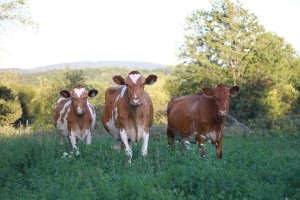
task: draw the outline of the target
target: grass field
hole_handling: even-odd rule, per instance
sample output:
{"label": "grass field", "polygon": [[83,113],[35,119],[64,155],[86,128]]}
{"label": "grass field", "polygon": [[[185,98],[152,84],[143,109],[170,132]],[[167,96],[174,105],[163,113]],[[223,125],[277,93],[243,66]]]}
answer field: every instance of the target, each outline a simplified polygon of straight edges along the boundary
{"label": "grass field", "polygon": [[260,136],[249,136],[225,137],[223,147],[223,157],[221,161],[217,159],[214,147],[206,142],[207,158],[200,158],[198,149],[196,145],[192,145],[187,155],[182,156],[178,147],[175,152],[168,149],[165,136],[157,138],[151,137],[149,143],[148,156],[145,160],[140,153],[141,143],[133,147],[133,154],[132,165],[127,165],[124,151],[116,152],[112,150],[113,140],[106,134],[101,138],[95,138],[89,147],[80,142],[79,146],[81,153],[80,157],[62,158],[63,152],[68,149],[68,145],[60,146],[59,141],[54,133],[37,133],[29,135],[5,137],[0,135],[0,199],[156,199],[273,199],[300,199],[300,138]]}

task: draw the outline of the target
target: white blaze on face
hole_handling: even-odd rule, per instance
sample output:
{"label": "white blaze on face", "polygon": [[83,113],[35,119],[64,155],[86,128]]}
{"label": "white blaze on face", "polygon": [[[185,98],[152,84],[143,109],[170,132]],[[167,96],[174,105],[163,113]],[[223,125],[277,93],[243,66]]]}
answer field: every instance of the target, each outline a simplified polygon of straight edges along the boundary
{"label": "white blaze on face", "polygon": [[142,76],[139,74],[130,74],[129,76],[134,84],[136,84],[138,79]]}
{"label": "white blaze on face", "polygon": [[79,88],[81,89],[75,88],[74,91],[77,95],[79,98],[85,90],[85,88]]}

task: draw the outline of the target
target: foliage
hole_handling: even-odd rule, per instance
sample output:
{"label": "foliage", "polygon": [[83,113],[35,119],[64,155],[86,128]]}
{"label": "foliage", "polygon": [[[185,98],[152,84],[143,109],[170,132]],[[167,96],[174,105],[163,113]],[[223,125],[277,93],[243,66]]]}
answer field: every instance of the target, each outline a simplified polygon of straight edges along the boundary
{"label": "foliage", "polygon": [[167,80],[169,80],[164,76],[159,76],[157,82],[153,85],[150,86],[146,86],[145,89],[149,94],[152,100],[154,109],[154,115],[153,124],[156,125],[166,125],[167,123],[166,110],[168,102],[170,99],[170,97],[166,91],[164,85],[165,85]]}
{"label": "foliage", "polygon": [[28,8],[28,1],[26,0],[2,0],[0,3],[0,29],[2,33],[9,26],[12,24],[15,25],[30,26],[34,26],[35,24],[32,19],[29,15]]}
{"label": "foliage", "polygon": [[6,86],[4,86],[0,84],[0,125],[7,125],[11,123],[15,123],[16,120],[20,118],[22,114],[22,110],[20,102],[16,93],[14,90]]}
{"label": "foliage", "polygon": [[197,145],[191,145],[191,148],[185,156],[181,155],[179,149],[173,152],[167,146],[166,136],[159,139],[150,136],[149,147],[149,154],[145,160],[139,153],[142,144],[133,147],[133,165],[126,165],[126,160],[124,152],[116,152],[112,150],[113,140],[107,135],[93,140],[90,147],[80,142],[79,147],[81,151],[80,157],[65,158],[61,157],[68,145],[59,146],[59,142],[53,133],[34,133],[29,136],[16,136],[8,138],[0,137],[0,152],[2,156],[0,160],[0,199],[137,199],[287,199],[299,199],[300,174],[299,165],[300,155],[298,151],[299,138],[287,137],[264,137],[260,136],[238,137],[225,137],[223,148],[224,156],[221,161],[216,158],[214,149],[211,144],[206,144],[207,158],[200,158]]}
{"label": "foliage", "polygon": [[229,86],[236,84],[240,85],[241,91],[238,97],[232,99],[230,111],[232,115],[244,122],[259,117],[274,119],[283,117],[292,113],[297,113],[299,98],[299,75],[300,62],[294,49],[280,37],[273,33],[267,32],[264,29],[258,22],[256,16],[246,11],[238,1],[223,0],[219,1],[212,1],[212,9],[208,11],[204,10],[198,10],[193,12],[186,20],[185,30],[186,31],[184,44],[180,48],[181,52],[180,57],[185,62],[177,67],[174,75],[178,81],[177,91],[171,93],[181,95],[201,92],[202,86],[213,86],[221,82],[225,83]]}

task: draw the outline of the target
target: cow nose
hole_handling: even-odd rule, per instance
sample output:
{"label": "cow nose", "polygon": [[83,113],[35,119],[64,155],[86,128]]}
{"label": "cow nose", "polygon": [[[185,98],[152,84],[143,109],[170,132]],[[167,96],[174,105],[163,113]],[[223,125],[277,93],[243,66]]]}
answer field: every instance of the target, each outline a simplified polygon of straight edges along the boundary
{"label": "cow nose", "polygon": [[142,104],[142,102],[140,98],[135,98],[131,99],[131,105],[136,106],[138,106]]}
{"label": "cow nose", "polygon": [[223,117],[227,116],[227,111],[225,110],[219,110],[219,116]]}
{"label": "cow nose", "polygon": [[84,113],[84,110],[80,107],[78,107],[76,111],[78,112],[76,113],[80,115]]}

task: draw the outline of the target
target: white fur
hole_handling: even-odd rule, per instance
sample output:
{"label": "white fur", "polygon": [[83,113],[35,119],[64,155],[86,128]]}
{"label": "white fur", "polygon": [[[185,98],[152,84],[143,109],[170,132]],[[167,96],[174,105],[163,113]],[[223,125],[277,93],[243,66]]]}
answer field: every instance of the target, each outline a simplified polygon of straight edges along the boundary
{"label": "white fur", "polygon": [[93,131],[95,125],[96,119],[96,114],[94,109],[94,113],[93,111],[93,107],[92,104],[88,101],[87,100],[87,105],[89,109],[90,113],[92,117],[92,122],[91,131]]}
{"label": "white fur", "polygon": [[57,102],[58,105],[62,100],[67,99],[65,98],[59,98]]}
{"label": "white fur", "polygon": [[149,133],[147,133],[144,131],[143,130],[142,139],[142,156],[145,156],[143,157],[147,156],[148,143],[149,137]]}
{"label": "white fur", "polygon": [[71,133],[69,137],[70,139],[71,144],[73,148],[73,150],[77,151],[76,152],[76,156],[78,156],[80,154],[79,151],[79,150],[76,145],[76,132],[74,132],[71,128]]}
{"label": "white fur", "polygon": [[142,76],[139,74],[130,74],[129,76],[134,84],[136,84],[138,79]]}
{"label": "white fur", "polygon": [[121,131],[120,129],[120,133],[121,139],[125,147],[125,149],[124,147],[125,153],[127,157],[127,162],[130,164],[131,163],[132,153],[131,147],[129,146],[128,139],[126,132],[123,128]]}
{"label": "white fur", "polygon": [[[123,97],[125,92],[127,88],[126,86],[123,86],[121,93],[121,97]],[[119,96],[117,99],[118,101]]]}
{"label": "white fur", "polygon": [[85,90],[85,88],[79,88],[81,89],[75,88],[74,90],[78,97],[80,97]]}
{"label": "white fur", "polygon": [[[70,113],[70,108],[71,100],[69,100],[69,101],[65,103],[63,108],[62,109],[59,113],[60,115],[57,121],[56,127],[58,131],[62,134],[60,135],[67,137],[69,135],[68,132],[67,119],[69,111]],[[61,121],[62,121],[61,119],[62,115],[66,112],[65,116],[63,120],[63,124]],[[66,110],[67,108],[67,112]]]}

